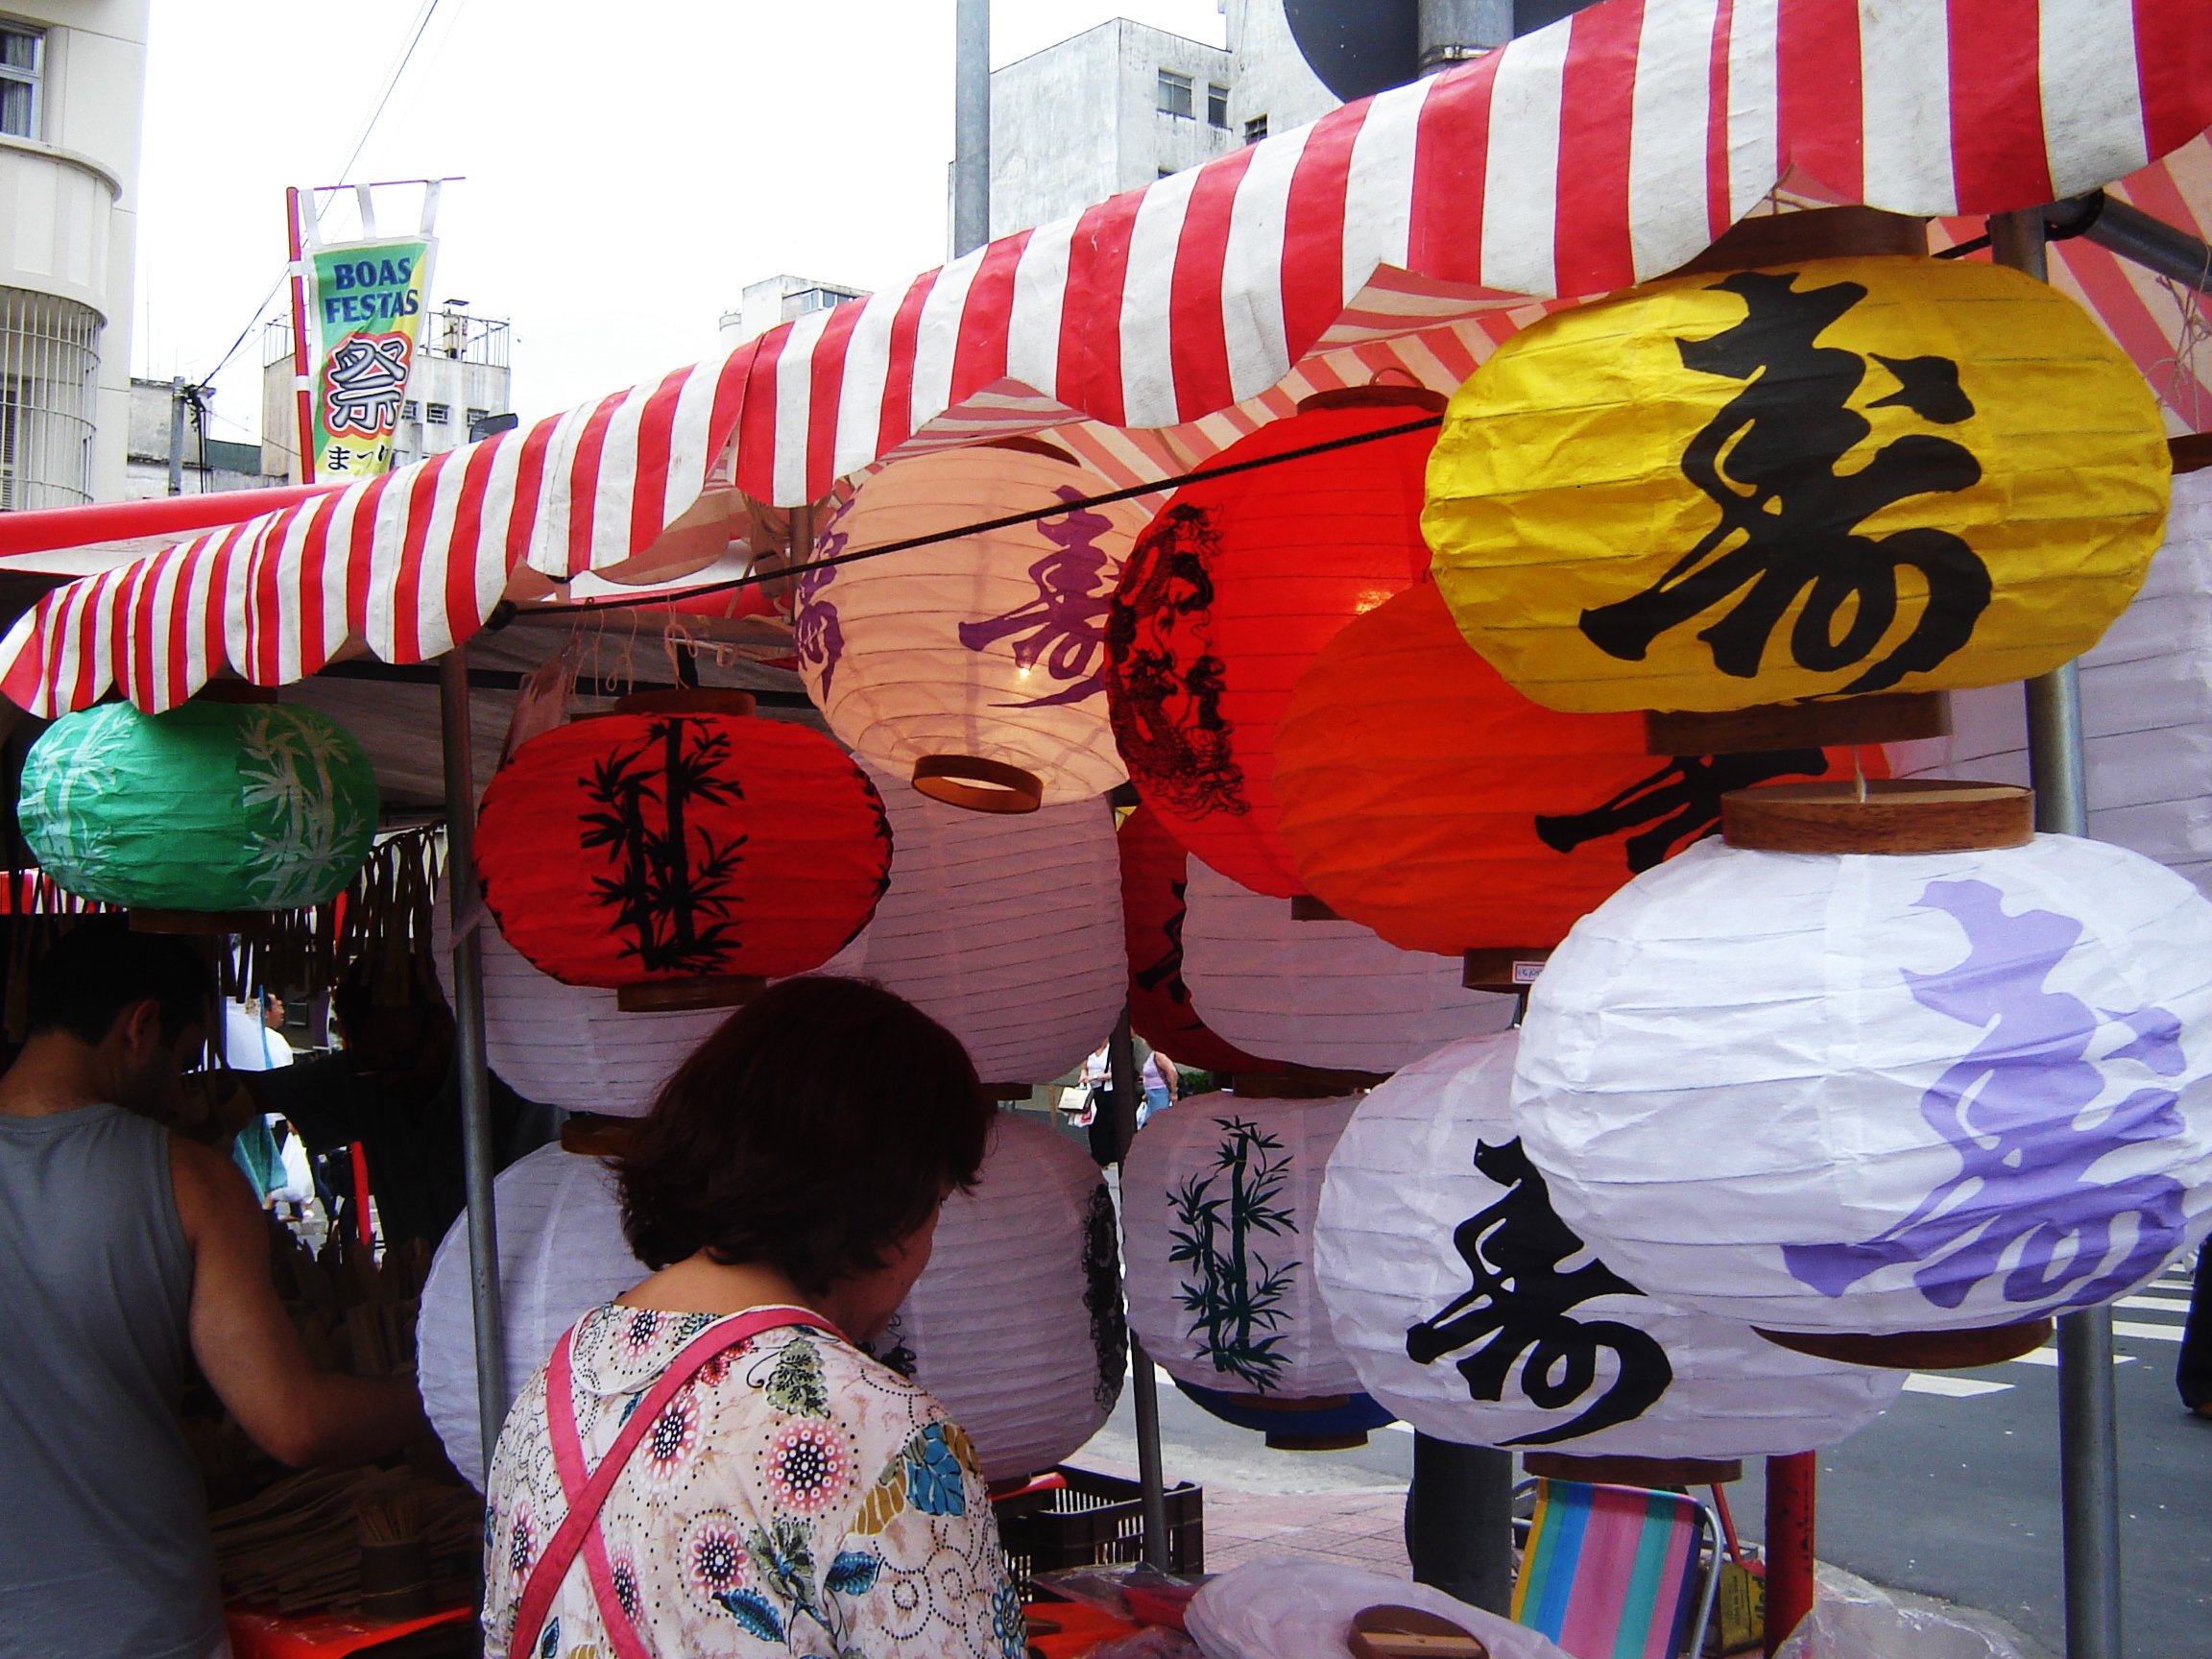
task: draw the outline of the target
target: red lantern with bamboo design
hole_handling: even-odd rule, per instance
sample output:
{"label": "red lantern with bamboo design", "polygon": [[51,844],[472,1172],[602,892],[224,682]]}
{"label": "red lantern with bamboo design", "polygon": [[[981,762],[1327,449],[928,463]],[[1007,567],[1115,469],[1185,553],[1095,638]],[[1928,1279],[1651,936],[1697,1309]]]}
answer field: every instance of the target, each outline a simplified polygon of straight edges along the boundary
{"label": "red lantern with bamboo design", "polygon": [[1426,465],[1436,433],[1425,421],[1443,400],[1418,388],[1370,387],[1310,397],[1294,417],[1265,426],[1219,454],[1217,466],[1260,462],[1322,445],[1321,451],[1188,486],[1175,494],[1141,538],[1126,563],[1107,627],[1109,700],[1117,742],[1134,781],[1180,844],[1210,866],[1254,891],[1289,898],[1303,891],[1278,830],[1273,735],[1298,678],[1339,628],[1421,579],[1431,558],[1419,527]]}
{"label": "red lantern with bamboo design", "polygon": [[1272,1073],[1283,1070],[1277,1062],[1256,1059],[1211,1030],[1198,1014],[1182,976],[1182,930],[1186,908],[1188,854],[1166,831],[1150,806],[1140,805],[1123,820],[1117,833],[1124,924],[1129,966],[1128,1001],[1132,1031],[1153,1048],[1184,1066],[1223,1074]]}
{"label": "red lantern with bamboo design", "polygon": [[[1647,755],[1645,720],[1635,713],[1560,713],[1528,701],[1464,641],[1440,593],[1426,581],[1354,620],[1320,653],[1293,692],[1278,733],[1276,779],[1283,834],[1310,893],[1401,949],[1454,954],[1468,951],[1541,952],[1629,879],[1718,828],[1722,793],[1781,779],[1851,778],[1851,752],[1812,746],[1718,757]],[[1880,748],[1863,754],[1875,777],[1887,776]]]}
{"label": "red lantern with bamboo design", "polygon": [[734,712],[752,700],[680,694],[676,699],[572,724],[525,743],[494,779],[484,798],[475,849],[487,902],[510,943],[542,971],[569,984],[614,988],[624,1008],[715,1005],[740,1000],[765,979],[805,973],[825,963],[867,924],[886,885],[892,844],[880,799],[861,769],[830,740],[806,728]]}

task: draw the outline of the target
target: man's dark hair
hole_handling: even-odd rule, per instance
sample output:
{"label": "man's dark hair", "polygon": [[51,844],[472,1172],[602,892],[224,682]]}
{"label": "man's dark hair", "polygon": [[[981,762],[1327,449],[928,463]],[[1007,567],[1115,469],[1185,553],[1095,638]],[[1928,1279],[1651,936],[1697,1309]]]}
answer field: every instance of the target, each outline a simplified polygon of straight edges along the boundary
{"label": "man's dark hair", "polygon": [[772,987],[725,1022],[669,1079],[617,1166],[627,1237],[637,1257],[656,1270],[702,1251],[723,1264],[756,1263],[777,1267],[806,1294],[819,1294],[882,1264],[886,1249],[924,1224],[950,1189],[974,1184],[983,1157],[996,1109],[982,1097],[974,1067],[959,1040],[903,999],[865,980],[825,976],[789,979]]}
{"label": "man's dark hair", "polygon": [[180,937],[132,931],[121,918],[102,919],[79,923],[51,948],[32,974],[28,1000],[28,1033],[64,1032],[91,1045],[99,1045],[127,1007],[149,998],[156,1002],[162,1043],[175,1044],[190,1024],[210,1020],[215,989],[212,972]]}

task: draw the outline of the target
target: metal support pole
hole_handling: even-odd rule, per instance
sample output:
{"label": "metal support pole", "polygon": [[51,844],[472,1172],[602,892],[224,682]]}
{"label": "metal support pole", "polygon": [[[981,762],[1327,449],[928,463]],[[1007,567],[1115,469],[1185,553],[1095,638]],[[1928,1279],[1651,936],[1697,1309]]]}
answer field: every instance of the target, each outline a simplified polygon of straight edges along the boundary
{"label": "metal support pole", "polygon": [[[1138,1450],[1144,1560],[1159,1570],[1168,1569],[1168,1539],[1157,1383],[1153,1365],[1141,1340],[1130,1332],[1131,1387]],[[1142,1096],[1128,1012],[1125,1007],[1109,1045],[1108,1055],[1113,1102],[1115,1162],[1125,1169],[1126,1153],[1136,1132],[1138,1106]]]}
{"label": "metal support pole", "polygon": [[1406,1533],[1413,1578],[1466,1602],[1504,1617],[1508,1613],[1512,1589],[1511,1538],[1512,1455],[1508,1451],[1462,1445],[1415,1432],[1413,1467],[1407,1502]]}
{"label": "metal support pole", "polygon": [[991,113],[990,72],[990,0],[957,0],[955,17],[955,139],[953,172],[952,252],[956,258],[984,245],[990,238]]}
{"label": "metal support pole", "polygon": [[187,384],[180,375],[172,380],[169,448],[167,474],[167,494],[172,497],[182,494],[183,439]]}
{"label": "metal support pole", "polygon": [[1764,1651],[1773,1655],[1812,1609],[1815,1597],[1815,1532],[1817,1459],[1814,1453],[1768,1456],[1766,1460],[1766,1612]]}
{"label": "metal support pole", "polygon": [[[2059,1316],[2058,1327],[2062,1534],[2068,1659],[2121,1659],[2121,1634],[2118,1455],[2110,1310],[2101,1307]],[[2078,671],[2070,663],[2026,684],[2031,779],[2035,794],[2035,827],[2040,833],[2086,834],[2086,798]],[[1993,258],[2042,280],[2048,277],[2044,217],[2039,209],[1989,218]]]}
{"label": "metal support pole", "polygon": [[1426,78],[1480,56],[1513,38],[1514,32],[1513,0],[1417,0],[1417,75]]}
{"label": "metal support pole", "polygon": [[508,1408],[503,1315],[493,1196],[494,1150],[485,1045],[481,938],[467,923],[476,884],[473,857],[474,798],[466,647],[457,644],[439,661],[447,835],[446,883],[453,923],[452,983],[464,1140],[465,1186],[481,1435],[487,1468]]}

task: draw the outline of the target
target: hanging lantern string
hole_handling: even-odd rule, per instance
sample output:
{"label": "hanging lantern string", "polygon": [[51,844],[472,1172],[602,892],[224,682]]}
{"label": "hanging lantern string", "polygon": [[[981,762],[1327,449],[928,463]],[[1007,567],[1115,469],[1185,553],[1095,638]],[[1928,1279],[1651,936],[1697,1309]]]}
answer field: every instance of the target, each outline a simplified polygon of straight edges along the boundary
{"label": "hanging lantern string", "polygon": [[1111,505],[1182,487],[1315,457],[1327,453],[1440,427],[1442,415],[1427,415],[1399,424],[1313,444],[1261,458],[1216,466],[1072,500],[846,552],[788,568],[766,571],[683,590],[680,594],[656,594],[640,599],[527,607],[529,615],[609,611],[666,603],[674,597],[688,599],[790,580],[803,572],[829,568],[1052,518],[1092,508]]}

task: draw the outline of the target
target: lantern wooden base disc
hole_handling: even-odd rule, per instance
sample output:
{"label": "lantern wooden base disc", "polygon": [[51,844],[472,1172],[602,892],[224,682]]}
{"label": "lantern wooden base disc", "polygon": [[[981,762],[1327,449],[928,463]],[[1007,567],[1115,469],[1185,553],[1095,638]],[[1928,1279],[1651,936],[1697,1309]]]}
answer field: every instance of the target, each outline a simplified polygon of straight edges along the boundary
{"label": "lantern wooden base disc", "polygon": [[561,1129],[561,1145],[565,1151],[579,1155],[602,1157],[619,1156],[627,1153],[637,1132],[637,1119],[589,1113],[575,1113],[564,1122]]}
{"label": "lantern wooden base disc", "polygon": [[1537,979],[1553,948],[1549,946],[1524,946],[1467,950],[1463,954],[1462,985],[1468,989],[1498,993],[1526,992]]}
{"label": "lantern wooden base disc", "polygon": [[[1269,1449],[1290,1451],[1336,1451],[1357,1449],[1369,1443],[1365,1430],[1316,1431],[1286,1424],[1284,1428],[1264,1430],[1263,1442]],[[1346,1410],[1353,1403],[1348,1394],[1311,1397],[1238,1396],[1238,1406],[1257,1413],[1321,1413]]]}
{"label": "lantern wooden base disc", "polygon": [[1736,224],[1695,259],[1669,275],[1731,272],[1825,258],[1891,254],[1927,255],[1928,246],[1925,220],[1860,204],[1756,215]]}
{"label": "lantern wooden base disc", "polygon": [[1761,1338],[1791,1351],[1839,1362],[1887,1369],[1922,1370],[1971,1369],[2013,1359],[2043,1346],[2052,1336],[2056,1321],[2048,1317],[2008,1325],[1950,1331],[1883,1334],[1781,1332],[1754,1327]]}
{"label": "lantern wooden base disc", "polygon": [[1852,747],[1940,737],[1951,733],[1949,698],[1943,691],[1919,693],[1885,693],[1829,700],[1767,705],[1719,711],[1647,711],[1645,717],[1647,754],[1666,757],[1757,753],[1792,749]]}
{"label": "lantern wooden base disc", "polygon": [[1022,768],[977,756],[925,756],[914,764],[912,786],[927,798],[969,810],[1011,815],[1036,812],[1043,804],[1043,783],[1037,776]]}
{"label": "lantern wooden base disc", "polygon": [[193,936],[242,934],[257,935],[265,930],[269,916],[262,912],[205,912],[132,907],[127,912],[130,928],[137,932]]}
{"label": "lantern wooden base disc", "polygon": [[1289,902],[1292,920],[1303,922],[1321,922],[1343,921],[1343,917],[1325,902],[1310,894],[1299,894],[1291,897]]}
{"label": "lantern wooden base disc", "polygon": [[1278,1073],[1237,1073],[1231,1079],[1231,1092],[1244,1098],[1292,1100],[1340,1098],[1350,1094],[1377,1086],[1387,1079],[1384,1073],[1289,1067]]}
{"label": "lantern wooden base disc", "polygon": [[984,1082],[979,1085],[978,1093],[986,1100],[997,1103],[1028,1099],[1033,1090],[1030,1085],[1006,1082]]}
{"label": "lantern wooden base disc", "polygon": [[1523,1454],[1523,1464],[1527,1475],[1593,1483],[1661,1488],[1730,1483],[1743,1478],[1742,1459],[1669,1458],[1608,1455],[1587,1455],[1533,1451]]}
{"label": "lantern wooden base disc", "polygon": [[658,981],[618,987],[616,997],[618,1010],[626,1013],[692,1010],[738,1006],[752,999],[766,989],[767,979],[754,975],[703,975],[691,978]]}
{"label": "lantern wooden base disc", "polygon": [[718,688],[680,687],[668,689],[630,693],[616,700],[613,711],[620,714],[694,714],[737,717],[752,716],[757,710],[757,698],[744,690]]}
{"label": "lantern wooden base disc", "polygon": [[1270,1450],[1296,1452],[1333,1452],[1361,1449],[1369,1443],[1369,1435],[1363,1430],[1338,1433],[1302,1433],[1291,1431],[1268,1431],[1263,1434],[1263,1444]]}
{"label": "lantern wooden base disc", "polygon": [[1987,850],[2028,845],[2033,836],[2032,793],[2015,785],[1925,780],[1879,781],[1776,784],[1733,792],[1722,798],[1722,837],[1732,848],[1787,853],[1904,854]]}

